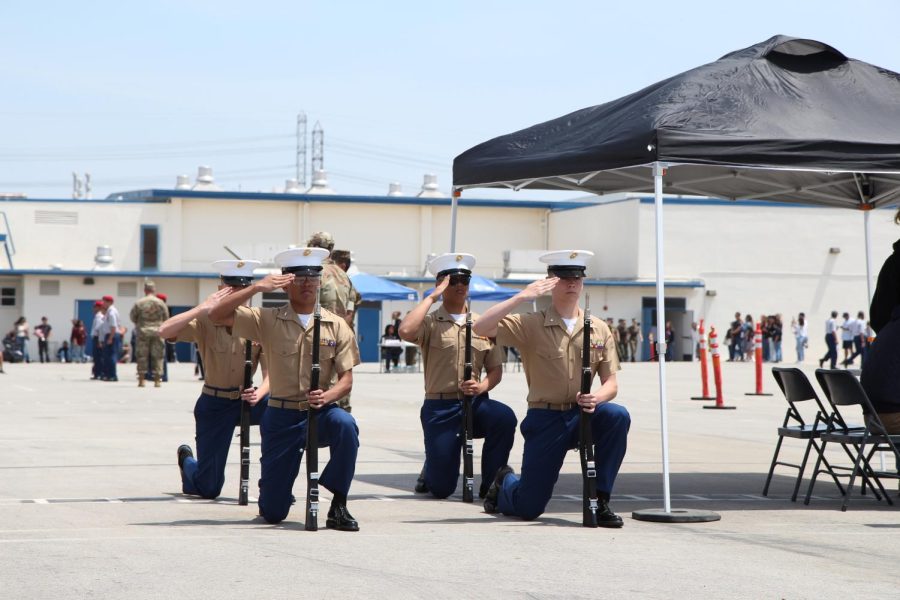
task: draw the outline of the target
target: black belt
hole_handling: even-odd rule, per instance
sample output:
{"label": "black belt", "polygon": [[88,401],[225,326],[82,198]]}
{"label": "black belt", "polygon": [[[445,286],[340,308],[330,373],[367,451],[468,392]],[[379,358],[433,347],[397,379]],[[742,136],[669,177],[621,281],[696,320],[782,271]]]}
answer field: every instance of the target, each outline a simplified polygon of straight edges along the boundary
{"label": "black belt", "polygon": [[203,384],[202,393],[215,397],[233,400],[241,399],[241,389],[236,387],[225,388],[221,388],[205,384]]}
{"label": "black belt", "polygon": [[528,409],[533,409],[531,408],[559,411],[566,411],[578,406],[578,403],[558,403],[536,402],[528,402]]}

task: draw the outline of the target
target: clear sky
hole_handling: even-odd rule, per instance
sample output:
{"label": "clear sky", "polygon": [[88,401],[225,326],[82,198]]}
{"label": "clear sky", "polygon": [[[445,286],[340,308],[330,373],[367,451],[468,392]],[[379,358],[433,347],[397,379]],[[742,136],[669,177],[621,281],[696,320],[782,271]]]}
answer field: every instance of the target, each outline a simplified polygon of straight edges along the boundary
{"label": "clear sky", "polygon": [[[195,176],[198,164],[210,165],[224,188],[270,191],[294,175],[296,117],[305,110],[311,127],[320,120],[325,132],[325,165],[332,187],[342,194],[384,194],[390,181],[399,181],[409,195],[418,192],[424,172],[437,173],[442,190],[450,191],[452,157],[481,141],[588,106],[603,103],[777,34],[810,38],[828,43],[848,56],[900,72],[900,2],[889,0],[791,0],[743,2],[571,1],[338,2],[199,0],[155,0],[148,2],[50,0],[42,2],[7,0],[1,4],[0,68],[3,84],[0,107],[0,192],[23,192],[32,197],[70,197],[73,171],[92,174],[95,198],[122,190],[173,187],[177,173]],[[547,192],[519,192],[519,197],[549,196]],[[477,196],[509,195],[513,192],[484,191]]]}

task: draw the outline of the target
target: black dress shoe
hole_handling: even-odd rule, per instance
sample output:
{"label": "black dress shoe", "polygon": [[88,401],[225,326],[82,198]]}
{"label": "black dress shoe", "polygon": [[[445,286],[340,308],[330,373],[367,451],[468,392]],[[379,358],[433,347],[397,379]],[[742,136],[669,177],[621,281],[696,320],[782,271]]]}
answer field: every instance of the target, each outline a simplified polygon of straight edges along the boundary
{"label": "black dress shoe", "polygon": [[425,481],[424,476],[424,466],[419,475],[414,489],[415,493],[422,494],[426,494],[430,491]]}
{"label": "black dress shoe", "polygon": [[345,504],[332,504],[329,510],[326,521],[326,527],[330,529],[336,529],[342,531],[359,531],[359,527],[358,523],[355,519],[349,512]]}
{"label": "black dress shoe", "polygon": [[598,501],[598,506],[597,519],[599,527],[614,528],[620,528],[624,525],[622,518],[616,514],[609,508],[608,504],[604,499],[600,498]]}
{"label": "black dress shoe", "polygon": [[498,500],[499,494],[506,476],[514,473],[514,471],[509,465],[505,465],[498,470],[485,495],[483,506],[486,513],[492,514],[498,512]]}
{"label": "black dress shoe", "polygon": [[190,445],[183,444],[178,447],[177,452],[177,460],[179,468],[183,470],[183,464],[186,458],[194,456]]}

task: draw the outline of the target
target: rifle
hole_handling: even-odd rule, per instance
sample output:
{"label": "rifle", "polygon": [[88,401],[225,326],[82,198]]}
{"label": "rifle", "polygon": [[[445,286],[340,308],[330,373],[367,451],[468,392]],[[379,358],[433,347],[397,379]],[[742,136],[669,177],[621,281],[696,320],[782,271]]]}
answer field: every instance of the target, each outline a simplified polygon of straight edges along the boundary
{"label": "rifle", "polygon": [[[319,507],[318,468],[317,411],[308,405],[307,435],[306,440],[307,494],[305,528],[308,531],[318,531],[317,520]],[[312,349],[312,358],[310,382],[309,390],[315,390],[319,388],[320,369],[320,343],[321,311],[318,291],[315,304]]]}
{"label": "rifle", "polygon": [[[249,499],[250,442],[250,416],[251,408],[249,404],[241,399],[240,424],[240,454],[241,458],[239,498],[238,503],[242,506],[248,505]],[[243,387],[241,391],[252,387],[252,340],[245,340],[245,357]]]}
{"label": "rifle", "polygon": [[[473,432],[472,396],[464,395],[462,406],[463,450],[463,502],[473,503],[474,498],[474,476],[473,457],[474,453]],[[465,330],[464,381],[470,381],[473,376],[472,351],[472,319],[471,312],[467,312]]]}
{"label": "rifle", "polygon": [[[591,415],[585,412],[579,406],[579,449],[583,479],[583,527],[598,527],[597,515],[598,509],[598,500],[596,486],[596,469],[591,424]],[[585,300],[581,383],[580,390],[582,394],[590,393],[592,375],[590,362],[591,344],[590,340],[591,328],[591,321],[589,305],[589,295],[586,294]]]}

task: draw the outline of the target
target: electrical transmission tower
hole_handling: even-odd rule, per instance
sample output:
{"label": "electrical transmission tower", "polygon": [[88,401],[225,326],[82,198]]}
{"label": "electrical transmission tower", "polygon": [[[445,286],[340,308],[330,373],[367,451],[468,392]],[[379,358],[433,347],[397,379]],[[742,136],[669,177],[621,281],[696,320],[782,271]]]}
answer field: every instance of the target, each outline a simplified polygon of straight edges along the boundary
{"label": "electrical transmission tower", "polygon": [[301,111],[297,117],[297,130],[296,135],[297,139],[296,164],[296,178],[301,189],[306,189],[307,185],[306,171],[307,161],[307,117],[305,112]]}
{"label": "electrical transmission tower", "polygon": [[314,178],[317,171],[324,169],[324,132],[321,124],[317,121],[312,130],[312,144],[311,157],[311,170]]}

